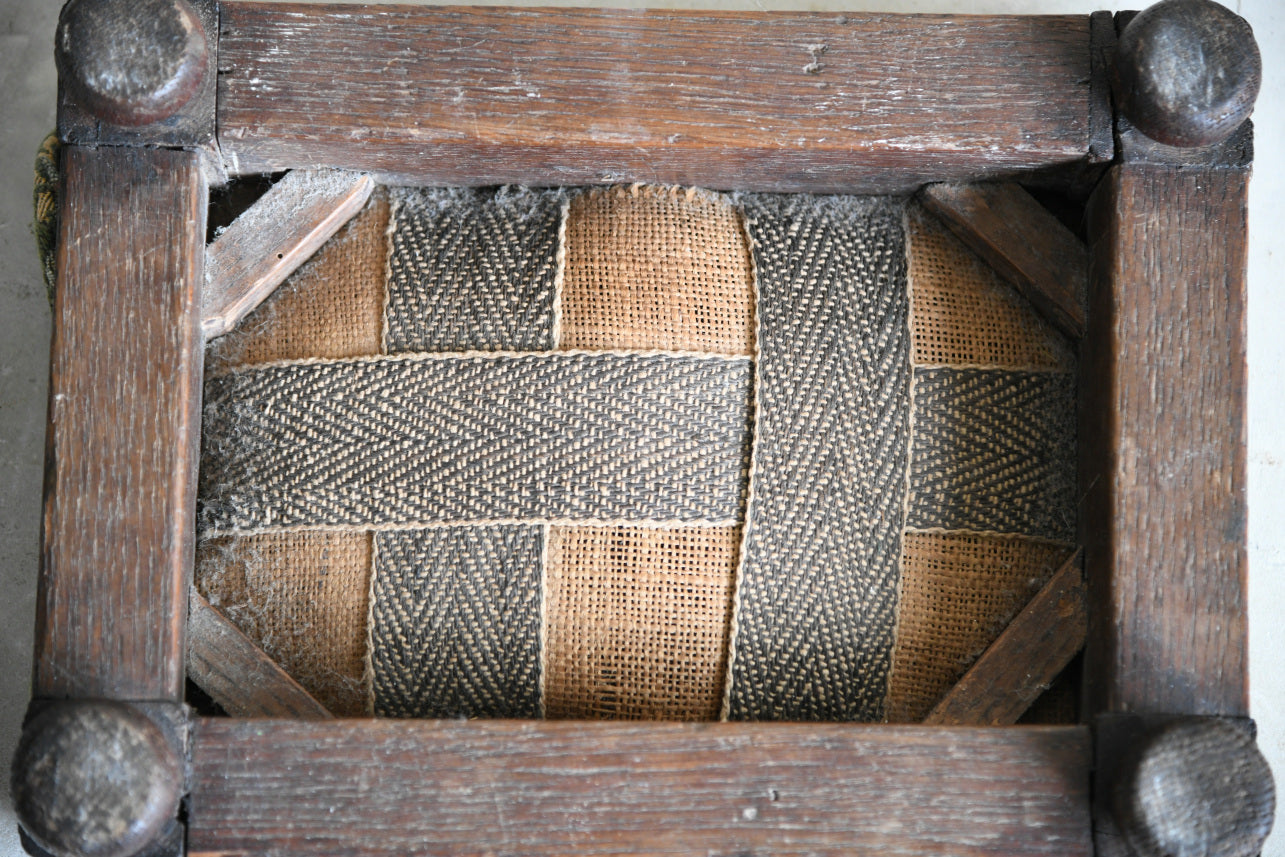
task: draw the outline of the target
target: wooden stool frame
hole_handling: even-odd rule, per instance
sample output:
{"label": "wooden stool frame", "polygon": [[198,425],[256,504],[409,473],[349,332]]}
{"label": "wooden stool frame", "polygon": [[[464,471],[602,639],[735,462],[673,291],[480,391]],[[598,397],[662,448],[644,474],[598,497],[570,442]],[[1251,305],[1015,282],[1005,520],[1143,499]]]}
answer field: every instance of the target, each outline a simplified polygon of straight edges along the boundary
{"label": "wooden stool frame", "polygon": [[[98,727],[68,730],[80,711],[141,713],[160,736],[139,778],[172,765],[177,783],[120,812],[136,834],[63,840],[47,832],[48,786],[14,769],[20,816],[41,847],[65,854],[319,855],[486,854],[1130,854],[1120,828],[1140,823],[1120,794],[1130,750],[1171,721],[1247,729],[1245,586],[1245,197],[1251,147],[1247,105],[1218,143],[1180,147],[1152,141],[1113,108],[1109,75],[1136,54],[1115,55],[1124,16],[975,17],[285,5],[241,0],[116,2],[109,26],[75,28],[91,2],[72,0],[60,25],[62,184],[33,704],[23,751],[61,753]],[[243,710],[277,718],[199,718],[183,708],[205,335],[235,323],[261,295],[211,293],[206,281],[208,188],[235,175],[321,168],[347,169],[385,183],[434,185],[662,183],[764,191],[907,194],[946,181],[923,196],[1067,333],[1081,339],[1081,578],[1078,558],[1008,632],[1022,645],[1089,603],[1082,726],[330,721],[197,599],[192,632],[205,641],[203,674],[254,678],[265,700]],[[1034,230],[1005,239],[1000,227],[1031,203],[1015,185],[975,185],[1018,179],[1089,197],[1089,247],[1059,291],[1037,272],[1046,243]],[[153,91],[106,103],[91,85],[103,42],[130,37],[134,17],[182,9],[188,42],[156,48],[173,62]],[[938,723],[1014,722],[967,689]],[[1217,836],[1252,849],[1267,833],[1241,819]],[[277,257],[306,256],[324,237],[305,229]],[[1056,672],[1079,642],[1041,668]],[[1146,852],[1146,829],[1128,839]]]}

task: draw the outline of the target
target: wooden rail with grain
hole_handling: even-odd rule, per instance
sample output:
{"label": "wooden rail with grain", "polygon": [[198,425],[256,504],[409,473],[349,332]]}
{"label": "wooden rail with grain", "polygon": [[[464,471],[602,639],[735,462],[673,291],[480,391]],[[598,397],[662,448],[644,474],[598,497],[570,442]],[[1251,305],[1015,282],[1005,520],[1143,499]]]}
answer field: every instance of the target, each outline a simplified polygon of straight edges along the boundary
{"label": "wooden rail with grain", "polygon": [[831,855],[862,853],[885,855],[1090,855],[1088,803],[1089,735],[1084,727],[960,728],[886,727],[845,724],[655,724],[495,721],[252,721],[203,718],[194,725],[188,844],[190,857],[271,853],[279,857],[521,854],[525,855],[718,854]]}
{"label": "wooden rail with grain", "polygon": [[742,190],[907,193],[925,182],[999,175],[1084,161],[1090,150],[1090,42],[1087,16],[918,16],[867,14],[379,6],[318,6],[230,1],[220,7],[218,142],[232,174],[324,167],[373,172],[383,182],[432,185],[664,183]]}

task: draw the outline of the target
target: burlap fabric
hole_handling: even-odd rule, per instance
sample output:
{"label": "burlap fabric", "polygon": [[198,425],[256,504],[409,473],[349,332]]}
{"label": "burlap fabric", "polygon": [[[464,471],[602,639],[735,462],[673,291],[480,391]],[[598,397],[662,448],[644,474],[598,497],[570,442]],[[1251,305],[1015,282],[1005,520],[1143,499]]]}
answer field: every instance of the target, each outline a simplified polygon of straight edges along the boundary
{"label": "burlap fabric", "polygon": [[733,586],[740,541],[739,527],[678,528],[552,527],[547,558],[545,712],[550,718],[656,718],[708,720],[717,718],[722,702]]}
{"label": "burlap fabric", "polygon": [[[918,208],[895,199],[728,196],[682,189],[635,187],[578,192],[398,190],[378,199],[237,331],[210,346],[197,582],[327,703],[390,716],[497,716],[912,720],[922,716],[1040,585],[1073,536],[1071,350],[1018,296]],[[326,627],[297,634],[245,586],[220,591],[215,582],[238,576],[281,582],[257,589],[282,598],[316,576],[316,562],[264,560],[259,545],[284,536],[366,539],[364,566],[342,570],[345,615],[364,616],[356,692],[340,703],[317,678]]]}
{"label": "burlap fabric", "polygon": [[261,645],[265,651],[337,716],[357,716],[368,712],[367,661],[367,596],[371,580],[372,540],[368,533],[283,531],[260,535],[204,539],[197,554],[197,583],[203,595]]}

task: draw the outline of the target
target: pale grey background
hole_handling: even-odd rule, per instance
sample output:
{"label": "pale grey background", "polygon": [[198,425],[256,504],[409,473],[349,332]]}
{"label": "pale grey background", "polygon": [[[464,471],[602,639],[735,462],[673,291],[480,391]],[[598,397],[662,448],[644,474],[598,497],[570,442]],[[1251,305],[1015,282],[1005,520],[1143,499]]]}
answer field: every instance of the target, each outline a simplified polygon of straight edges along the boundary
{"label": "pale grey background", "polygon": [[[21,855],[7,798],[8,766],[28,696],[37,556],[49,330],[49,314],[31,233],[31,164],[40,140],[54,126],[55,74],[52,61],[52,35],[59,4],[50,0],[0,0],[0,780],[4,781],[6,800],[0,802],[0,857]],[[1255,115],[1257,156],[1250,197],[1249,365],[1250,389],[1249,505],[1251,707],[1260,729],[1260,744],[1280,779],[1285,777],[1285,532],[1281,519],[1285,504],[1285,335],[1285,260],[1281,233],[1285,225],[1285,101],[1285,0],[1242,0],[1228,4],[1252,23],[1264,57],[1264,84]],[[1092,0],[882,0],[859,2],[748,2],[744,0],[615,3],[615,5],[732,8],[912,11],[974,13],[1079,13],[1144,7],[1146,2],[1096,2]],[[1285,857],[1284,831],[1269,839],[1264,857]],[[606,5],[598,2],[576,2],[565,5]]]}

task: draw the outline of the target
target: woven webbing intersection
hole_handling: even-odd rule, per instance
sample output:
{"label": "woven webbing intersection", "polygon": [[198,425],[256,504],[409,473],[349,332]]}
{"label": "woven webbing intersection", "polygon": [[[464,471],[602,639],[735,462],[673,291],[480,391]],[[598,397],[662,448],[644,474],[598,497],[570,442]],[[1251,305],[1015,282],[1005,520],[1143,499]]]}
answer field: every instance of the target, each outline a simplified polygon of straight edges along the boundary
{"label": "woven webbing intersection", "polygon": [[908,305],[901,203],[877,198],[760,197],[748,197],[744,203],[755,263],[759,318],[754,463],[737,599],[726,714],[730,719],[875,720],[881,718],[892,647],[909,436],[910,384]]}
{"label": "woven webbing intersection", "polygon": [[[690,189],[637,186],[584,190],[385,189],[244,325],[209,350],[200,490],[198,584],[336,711],[404,717],[576,717],[865,721],[918,719],[999,631],[1074,538],[1074,353],[996,273],[911,202],[891,198],[716,194]],[[297,611],[270,602],[298,591],[319,602]],[[339,639],[320,656],[312,633]]]}

